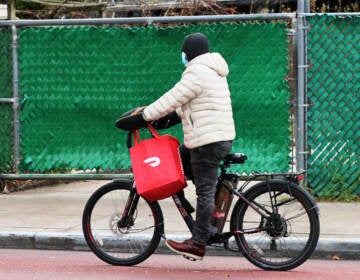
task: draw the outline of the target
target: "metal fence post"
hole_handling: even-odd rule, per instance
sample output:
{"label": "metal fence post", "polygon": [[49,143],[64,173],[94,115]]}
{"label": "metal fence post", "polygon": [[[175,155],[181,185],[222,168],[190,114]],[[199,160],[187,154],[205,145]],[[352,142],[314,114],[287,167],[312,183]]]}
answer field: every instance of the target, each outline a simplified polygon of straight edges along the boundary
{"label": "metal fence post", "polygon": [[308,150],[306,146],[307,132],[306,126],[307,110],[306,86],[307,72],[306,45],[306,35],[305,28],[306,30],[305,14],[305,5],[304,1],[298,1],[298,9],[297,32],[297,115],[296,120],[297,124],[296,131],[296,155],[297,171],[302,171],[307,169],[306,163]]}
{"label": "metal fence post", "polygon": [[17,40],[18,38],[16,25],[12,25],[12,68],[13,75],[12,79],[13,87],[13,105],[14,115],[13,113],[14,119],[14,151],[15,171],[19,173],[20,159],[20,121],[19,116],[20,118],[19,109],[19,89],[18,84],[19,80],[18,69],[18,57],[17,46],[18,48]]}

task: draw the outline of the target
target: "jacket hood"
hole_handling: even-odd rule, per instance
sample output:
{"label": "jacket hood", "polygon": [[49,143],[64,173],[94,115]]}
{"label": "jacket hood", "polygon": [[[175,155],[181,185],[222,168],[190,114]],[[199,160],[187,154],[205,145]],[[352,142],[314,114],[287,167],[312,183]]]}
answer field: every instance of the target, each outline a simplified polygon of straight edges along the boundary
{"label": "jacket hood", "polygon": [[196,57],[196,58],[190,61],[187,67],[189,67],[196,64],[198,65],[202,65],[206,66],[210,68],[216,72],[221,76],[224,77],[228,75],[229,71],[228,65],[227,64],[224,58],[218,53],[207,53]]}

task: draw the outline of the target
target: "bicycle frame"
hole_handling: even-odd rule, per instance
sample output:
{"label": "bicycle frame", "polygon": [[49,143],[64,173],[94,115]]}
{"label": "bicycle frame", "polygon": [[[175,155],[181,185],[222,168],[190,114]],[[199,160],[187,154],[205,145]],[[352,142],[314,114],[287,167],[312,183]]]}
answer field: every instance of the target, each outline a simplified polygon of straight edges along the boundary
{"label": "bicycle frame", "polygon": [[[271,216],[271,212],[259,205],[250,201],[244,196],[243,191],[250,182],[255,181],[266,181],[268,184],[271,180],[280,178],[285,181],[298,183],[301,176],[305,172],[295,173],[254,173],[245,177],[232,173],[227,173],[226,170],[230,165],[224,163],[221,167],[221,172],[218,179],[218,184],[222,184],[235,196],[239,198],[241,201],[249,206],[263,218],[268,220]],[[121,221],[119,221],[120,226],[125,226],[132,222],[130,218],[136,209],[138,201],[140,197],[136,191],[135,182],[133,182],[133,190],[130,194],[125,208],[123,212]],[[226,232],[217,233],[209,239],[209,245],[215,243],[224,243],[225,248],[229,250],[227,245],[227,241],[230,237],[241,234],[248,234],[257,233],[265,229],[259,227],[258,228],[250,229],[242,231]],[[172,197],[176,207],[187,226],[191,233],[195,222],[191,214],[183,207],[182,202],[178,195],[174,194]],[[238,182],[244,178],[244,182],[238,187]],[[230,184],[223,184],[224,181],[232,182]],[[165,239],[164,231],[162,229],[162,235]],[[272,205],[273,209],[274,205]],[[163,224],[161,224],[162,228]]]}
{"label": "bicycle frame", "polygon": [[[216,198],[217,211],[222,215],[217,215],[211,222],[217,228],[216,233],[209,238],[207,244],[216,247],[221,247],[228,251],[240,253],[252,263],[265,270],[287,270],[292,269],[300,265],[310,257],[316,247],[320,232],[318,210],[316,203],[309,193],[302,189],[298,182],[300,173],[253,173],[246,177],[235,173],[227,173],[225,169],[218,178],[218,188]],[[134,265],[143,261],[153,254],[162,238],[166,240],[163,214],[159,202],[140,199],[134,180],[130,179],[116,179],[100,188],[90,197],[84,209],[82,224],[85,239],[91,250],[101,259],[109,264],[122,265]],[[181,193],[171,196],[190,232],[194,229],[195,222],[192,216],[192,209]],[[230,154],[225,159],[226,164],[242,163],[244,158],[238,154]],[[105,212],[109,214],[110,220],[103,216]],[[229,222],[224,231],[224,222]],[[249,183],[253,181],[260,181],[253,185]],[[108,208],[109,197],[112,202]],[[239,197],[233,201],[234,196]],[[226,218],[229,213],[229,219]]]}
{"label": "bicycle frame", "polygon": [[[271,213],[263,207],[249,201],[243,194],[243,190],[250,182],[255,181],[264,181],[268,182],[273,179],[280,177],[288,182],[299,182],[299,178],[304,172],[296,173],[289,173],[255,173],[248,176],[245,182],[238,188],[232,188],[225,184],[224,185],[231,193],[239,198],[242,202],[246,204],[259,214],[263,218],[267,219],[271,217]],[[251,229],[252,230],[229,232],[224,232],[217,234],[215,234],[209,242],[210,244],[215,243],[224,242],[225,248],[229,249],[226,245],[226,240],[235,235],[242,234],[248,234],[255,233],[265,230],[261,228]],[[192,216],[187,211],[183,206],[181,201],[176,194],[171,197],[191,233],[194,226],[194,220]],[[218,180],[218,184],[221,184],[225,180],[233,182],[236,186],[238,182],[242,177],[238,175],[233,173],[226,173],[225,166],[224,166]]]}
{"label": "bicycle frame", "polygon": [[177,194],[176,194],[172,196],[172,198],[183,219],[188,227],[190,231],[191,232],[194,226],[194,220],[192,216],[187,211],[183,206],[182,203]]}

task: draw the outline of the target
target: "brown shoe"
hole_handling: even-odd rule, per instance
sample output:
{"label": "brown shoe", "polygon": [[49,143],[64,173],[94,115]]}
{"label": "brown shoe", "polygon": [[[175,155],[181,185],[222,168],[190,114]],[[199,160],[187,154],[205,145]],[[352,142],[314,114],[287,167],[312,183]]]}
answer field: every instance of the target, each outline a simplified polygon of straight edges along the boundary
{"label": "brown shoe", "polygon": [[168,240],[167,239],[166,244],[169,248],[171,250],[175,252],[191,259],[198,260],[202,260],[204,255],[205,255],[205,245],[200,245],[196,244],[191,240],[193,239],[189,239],[182,242],[177,242],[172,240]]}

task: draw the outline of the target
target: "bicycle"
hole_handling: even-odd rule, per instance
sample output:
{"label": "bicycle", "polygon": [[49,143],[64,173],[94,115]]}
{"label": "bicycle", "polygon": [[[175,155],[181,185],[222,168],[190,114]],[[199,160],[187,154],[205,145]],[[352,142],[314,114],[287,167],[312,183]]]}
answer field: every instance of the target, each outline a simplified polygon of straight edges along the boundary
{"label": "bicycle", "polygon": [[[220,203],[227,202],[227,208],[219,220],[215,220],[218,231],[208,240],[208,245],[217,246],[221,245],[227,250],[239,253],[256,266],[266,270],[290,270],[302,264],[311,256],[315,249],[318,241],[320,228],[319,221],[319,210],[317,204],[308,192],[299,185],[299,181],[304,173],[254,173],[247,176],[246,180],[239,174],[228,172],[229,167],[234,164],[243,164],[247,158],[246,154],[236,153],[227,155],[221,165],[217,188],[228,193],[220,197]],[[85,239],[92,252],[104,262],[114,265],[130,266],[138,264],[150,257],[159,245],[161,238],[166,239],[164,228],[164,220],[162,210],[158,202],[149,202],[137,194],[136,183],[132,178],[120,178],[106,184],[94,192],[87,202],[83,212],[82,225]],[[194,220],[187,210],[183,205],[183,200],[176,194],[171,197],[190,231],[193,227]],[[228,221],[227,219],[234,196],[238,198],[233,207]],[[225,221],[229,223],[229,231],[223,232]],[[261,181],[249,187],[249,183],[256,180]],[[130,131],[127,139],[131,139]]]}

